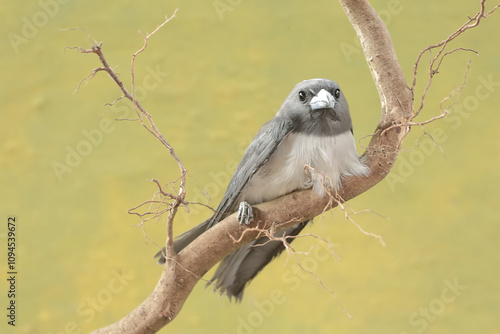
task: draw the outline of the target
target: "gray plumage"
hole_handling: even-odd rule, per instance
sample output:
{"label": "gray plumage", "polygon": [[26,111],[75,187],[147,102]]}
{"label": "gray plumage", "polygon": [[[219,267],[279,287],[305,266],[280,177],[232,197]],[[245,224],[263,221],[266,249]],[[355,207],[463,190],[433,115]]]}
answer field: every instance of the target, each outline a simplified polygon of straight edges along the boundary
{"label": "gray plumage", "polygon": [[[343,177],[350,175],[365,176],[370,170],[360,161],[356,150],[348,104],[344,95],[337,83],[327,79],[311,79],[297,84],[282,105],[275,116],[261,128],[247,150],[230,181],[224,196],[215,213],[211,218],[178,237],[174,244],[175,251],[179,252],[203,232],[229,215],[239,210],[239,222],[248,224],[252,217],[251,205],[271,200],[298,189],[311,188],[320,195],[325,195],[325,187],[338,188]],[[240,300],[245,286],[267,264],[285,249],[281,241],[271,241],[265,236],[242,247],[225,258],[220,264],[211,281],[220,292]],[[276,233],[278,237],[298,235],[308,222],[303,222]],[[159,264],[165,262],[161,250],[157,255]],[[304,167],[307,165],[315,169],[306,173]],[[294,239],[288,238],[289,243]]]}

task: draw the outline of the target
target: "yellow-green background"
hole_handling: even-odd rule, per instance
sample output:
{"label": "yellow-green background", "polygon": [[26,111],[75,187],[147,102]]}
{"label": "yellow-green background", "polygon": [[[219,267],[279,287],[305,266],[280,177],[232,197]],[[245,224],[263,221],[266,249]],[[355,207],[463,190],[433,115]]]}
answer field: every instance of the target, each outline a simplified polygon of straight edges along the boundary
{"label": "yellow-green background", "polygon": [[[6,325],[6,280],[1,279],[1,332],[32,333],[84,333],[119,319],[141,302],[155,286],[161,269],[151,258],[158,248],[145,237],[137,219],[126,211],[150,197],[157,188],[145,179],[158,178],[163,184],[178,177],[177,167],[164,148],[136,122],[116,122],[78,166],[58,180],[52,163],[65,163],[68,147],[75,149],[87,139],[81,131],[99,129],[99,118],[121,92],[103,72],[73,95],[79,81],[99,65],[96,55],[82,55],[64,46],[90,47],[84,31],[60,32],[60,28],[85,27],[102,45],[109,62],[129,85],[130,55],[142,45],[138,30],[149,32],[178,7],[178,16],[151,39],[148,50],[137,59],[137,81],[142,84],[151,69],[166,73],[142,101],[189,170],[188,191],[189,200],[203,200],[200,187],[210,187],[212,205],[216,205],[224,189],[214,176],[228,173],[260,126],[272,117],[292,87],[301,80],[321,76],[339,81],[349,100],[357,140],[371,133],[378,122],[380,103],[363,56],[355,43],[355,35],[338,1],[221,1],[232,8],[219,16],[212,1],[69,1],[56,7],[48,0],[50,15],[44,23],[43,6],[38,2],[6,2],[2,5],[0,51],[2,74],[0,89],[1,264],[3,278],[6,271],[5,238],[7,217],[18,217],[18,316],[15,330]],[[161,332],[190,333],[500,333],[499,324],[499,172],[499,46],[500,20],[497,13],[451,45],[479,50],[479,58],[471,53],[449,56],[435,80],[420,121],[439,114],[439,101],[460,84],[468,58],[473,60],[460,105],[467,102],[467,114],[455,112],[449,119],[425,126],[442,148],[429,144],[417,127],[404,142],[405,151],[393,171],[392,183],[385,181],[349,203],[356,211],[371,210],[391,219],[367,212],[352,216],[365,230],[382,235],[387,246],[359,232],[337,208],[306,230],[331,241],[341,261],[312,256],[303,263],[311,265],[324,284],[332,290],[353,319],[348,318],[331,294],[310,276],[298,274],[295,259],[281,256],[251,283],[241,304],[231,304],[199,283],[174,322]],[[410,81],[414,62],[420,49],[444,39],[478,9],[478,1],[378,0],[372,4],[385,15],[402,68]],[[208,217],[209,211],[194,206],[192,215],[181,213],[176,222],[176,234]],[[9,41],[9,32],[22,36],[22,27],[35,16],[41,27],[15,49]],[[146,235],[159,245],[164,242],[164,222],[147,224]],[[254,305],[268,302],[277,288],[284,302],[263,313]],[[297,249],[306,251],[318,241],[309,237],[296,242]],[[456,295],[445,289],[448,283],[458,282],[462,287]],[[423,64],[419,84],[426,82],[427,65]],[[481,80],[491,80],[497,84],[486,90]],[[115,276],[123,271],[127,278],[118,285]],[[119,115],[111,110],[102,117],[109,120]],[[96,300],[98,311],[89,311],[91,299]],[[430,309],[428,321],[419,314]],[[242,328],[242,321],[254,326]],[[353,51],[345,55],[341,47]]]}

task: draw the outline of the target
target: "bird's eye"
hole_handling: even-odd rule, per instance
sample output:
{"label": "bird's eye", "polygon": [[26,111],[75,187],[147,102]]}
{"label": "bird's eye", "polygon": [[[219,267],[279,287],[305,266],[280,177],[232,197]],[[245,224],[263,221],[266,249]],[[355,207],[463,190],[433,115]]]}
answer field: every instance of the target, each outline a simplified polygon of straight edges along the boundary
{"label": "bird's eye", "polygon": [[334,96],[336,100],[337,99],[340,97],[340,89],[336,89],[334,92]]}
{"label": "bird's eye", "polygon": [[299,100],[302,102],[304,102],[306,100],[307,96],[306,92],[302,91],[299,91],[298,96],[299,96]]}

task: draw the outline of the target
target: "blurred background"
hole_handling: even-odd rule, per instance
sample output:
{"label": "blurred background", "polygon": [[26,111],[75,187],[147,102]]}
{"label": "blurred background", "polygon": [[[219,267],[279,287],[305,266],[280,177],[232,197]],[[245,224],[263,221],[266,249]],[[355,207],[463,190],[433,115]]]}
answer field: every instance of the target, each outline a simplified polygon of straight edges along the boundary
{"label": "blurred background", "polygon": [[[0,53],[4,79],[0,81],[0,175],[2,187],[0,213],[1,267],[7,277],[7,217],[17,216],[17,320],[15,329],[7,325],[7,279],[1,279],[2,333],[85,333],[120,319],[149,295],[163,269],[151,258],[165,241],[165,220],[139,227],[140,220],[126,211],[151,198],[156,189],[150,178],[165,183],[178,178],[178,168],[168,153],[138,122],[114,120],[135,117],[130,104],[120,100],[111,108],[105,105],[120,96],[120,91],[107,75],[100,73],[73,94],[80,81],[100,64],[96,55],[81,53],[66,46],[90,47],[88,36],[83,30],[59,31],[64,28],[84,27],[102,46],[108,61],[129,86],[131,54],[143,45],[138,31],[150,32],[178,7],[178,15],[151,39],[147,50],[138,57],[135,69],[139,98],[188,169],[188,200],[217,206],[234,168],[258,129],[272,117],[295,84],[305,79],[323,77],[338,81],[348,98],[360,155],[379,119],[380,101],[354,32],[338,1],[167,1],[161,2],[43,0],[39,2],[5,2],[2,6]],[[186,302],[180,315],[161,332],[190,333],[398,333],[498,333],[500,244],[498,194],[500,80],[499,51],[500,11],[452,43],[450,47],[474,48],[481,55],[465,52],[448,55],[428,95],[420,122],[439,114],[439,102],[462,83],[468,59],[472,59],[466,86],[448,118],[424,126],[426,134],[416,126],[404,142],[404,150],[388,178],[349,203],[354,221],[367,231],[381,235],[387,246],[364,234],[337,209],[318,217],[307,230],[329,241],[340,260],[315,238],[303,238],[293,243],[297,250],[310,253],[300,256],[301,263],[335,293],[337,299],[312,276],[300,270],[295,258],[279,257],[248,286],[241,304],[231,303],[200,283]],[[447,37],[479,9],[478,1],[379,0],[371,2],[388,26],[402,67],[411,85],[414,63],[420,50]],[[210,210],[192,204],[190,215],[182,210],[175,223],[176,235],[209,217]],[[427,80],[428,58],[422,58],[417,98]]]}

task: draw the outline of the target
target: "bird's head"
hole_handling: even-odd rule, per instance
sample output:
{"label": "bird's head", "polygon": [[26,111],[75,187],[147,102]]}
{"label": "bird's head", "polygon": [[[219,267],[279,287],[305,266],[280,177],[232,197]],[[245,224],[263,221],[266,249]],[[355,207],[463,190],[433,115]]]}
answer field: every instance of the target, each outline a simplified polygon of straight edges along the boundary
{"label": "bird's head", "polygon": [[336,82],[326,79],[310,79],[297,84],[281,106],[277,114],[278,117],[289,117],[294,124],[294,131],[307,133],[317,135],[328,135],[339,134],[348,131],[352,131],[352,124],[349,112],[349,107],[346,99],[342,91]]}

